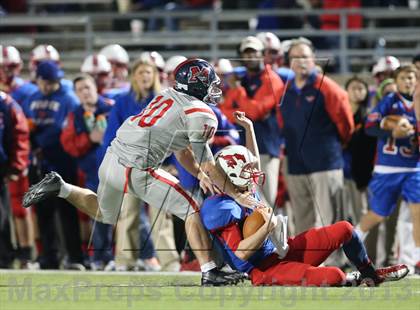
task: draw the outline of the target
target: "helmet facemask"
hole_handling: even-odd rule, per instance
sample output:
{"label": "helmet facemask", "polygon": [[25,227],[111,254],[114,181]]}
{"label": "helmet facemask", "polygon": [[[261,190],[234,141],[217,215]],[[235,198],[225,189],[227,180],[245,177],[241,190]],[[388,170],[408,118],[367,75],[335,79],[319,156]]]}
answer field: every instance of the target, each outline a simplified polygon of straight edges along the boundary
{"label": "helmet facemask", "polygon": [[248,187],[249,187],[254,185],[263,186],[265,182],[265,173],[256,169],[255,167],[255,163],[250,163],[246,165],[245,165],[242,170],[240,174],[240,178],[242,178],[248,180]]}
{"label": "helmet facemask", "polygon": [[216,105],[219,103],[222,96],[222,91],[219,87],[220,83],[220,79],[217,75],[216,78],[212,83],[211,81],[211,83],[207,90],[207,95],[203,98],[203,102],[204,102],[210,105]]}

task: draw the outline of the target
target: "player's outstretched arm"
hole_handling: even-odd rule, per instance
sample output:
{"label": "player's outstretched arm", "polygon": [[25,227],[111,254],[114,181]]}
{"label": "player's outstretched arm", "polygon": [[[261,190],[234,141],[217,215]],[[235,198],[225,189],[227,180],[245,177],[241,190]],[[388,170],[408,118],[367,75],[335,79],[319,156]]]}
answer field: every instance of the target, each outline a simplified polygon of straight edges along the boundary
{"label": "player's outstretched arm", "polygon": [[255,233],[240,242],[234,254],[239,258],[243,260],[249,259],[256,251],[260,249],[262,245],[267,238],[270,233],[277,225],[277,217],[272,216],[272,208],[262,208],[257,210],[254,212],[258,212],[263,215],[265,222]]}
{"label": "player's outstretched arm", "polygon": [[253,125],[253,123],[250,119],[246,117],[244,112],[239,111],[235,111],[234,113],[235,123],[241,126],[245,129],[246,141],[246,148],[250,150],[254,156],[258,159],[258,167],[255,167],[259,170],[261,169],[260,165],[260,161],[258,145],[257,143]]}

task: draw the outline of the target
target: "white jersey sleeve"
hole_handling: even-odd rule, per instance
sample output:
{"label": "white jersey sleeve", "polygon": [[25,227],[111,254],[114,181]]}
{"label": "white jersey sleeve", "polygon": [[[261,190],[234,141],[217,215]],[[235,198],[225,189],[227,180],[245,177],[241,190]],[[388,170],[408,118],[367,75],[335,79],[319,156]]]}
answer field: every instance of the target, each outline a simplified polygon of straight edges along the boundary
{"label": "white jersey sleeve", "polygon": [[218,125],[217,118],[211,109],[206,105],[204,104],[200,107],[196,107],[190,108],[184,111],[186,116],[188,132],[188,137],[196,160],[199,164],[210,161],[213,161],[213,155],[209,146],[209,142],[213,137],[217,129]]}

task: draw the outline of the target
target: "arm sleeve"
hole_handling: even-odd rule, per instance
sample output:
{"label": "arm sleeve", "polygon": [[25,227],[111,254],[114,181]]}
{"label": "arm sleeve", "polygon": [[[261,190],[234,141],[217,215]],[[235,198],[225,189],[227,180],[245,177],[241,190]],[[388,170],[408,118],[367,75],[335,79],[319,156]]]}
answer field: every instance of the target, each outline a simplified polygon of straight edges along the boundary
{"label": "arm sleeve", "polygon": [[13,172],[19,173],[26,169],[28,165],[29,161],[29,153],[30,149],[29,138],[29,133],[28,122],[21,109],[17,103],[12,103],[11,113],[12,125],[12,136],[13,136],[11,148],[10,159],[10,166]]}
{"label": "arm sleeve", "polygon": [[64,150],[69,154],[74,157],[80,157],[84,155],[89,151],[92,146],[92,143],[87,132],[83,132],[78,135],[75,126],[75,115],[72,111],[68,116],[65,125],[62,130],[60,137],[60,141],[62,145]]}
{"label": "arm sleeve", "polygon": [[196,161],[200,164],[205,163],[203,162],[213,161],[213,155],[209,146],[208,141],[213,137],[218,126],[217,120],[215,116],[206,113],[202,113],[198,112],[187,116],[188,136]]}
{"label": "arm sleeve", "polygon": [[350,140],[354,129],[354,123],[353,116],[349,102],[347,94],[343,89],[332,81],[324,77],[325,81],[323,83],[322,88],[322,92],[325,97],[325,107],[328,114],[332,121],[336,126],[342,142],[347,144]]}
{"label": "arm sleeve", "polygon": [[367,135],[372,136],[383,138],[391,137],[391,131],[382,129],[380,125],[384,117],[389,114],[389,108],[392,103],[389,97],[384,97],[377,105],[368,115],[365,124],[365,130]]}

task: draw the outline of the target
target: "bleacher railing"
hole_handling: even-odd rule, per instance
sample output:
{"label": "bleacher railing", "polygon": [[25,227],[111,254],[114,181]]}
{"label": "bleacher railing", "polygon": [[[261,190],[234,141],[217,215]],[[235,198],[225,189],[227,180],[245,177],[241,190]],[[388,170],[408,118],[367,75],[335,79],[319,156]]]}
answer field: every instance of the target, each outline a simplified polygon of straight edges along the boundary
{"label": "bleacher railing", "polygon": [[[46,42],[54,45],[55,40],[64,39],[82,43],[82,50],[72,49],[70,44],[67,54],[74,54],[81,58],[106,44],[118,43],[129,48],[132,55],[138,54],[139,50],[150,49],[158,50],[166,57],[178,54],[189,56],[198,56],[213,60],[221,57],[232,58],[237,56],[236,49],[242,38],[248,35],[254,35],[257,31],[248,26],[259,16],[297,17],[314,16],[326,14],[340,15],[340,29],[328,31],[308,28],[292,29],[267,29],[276,34],[282,39],[301,36],[310,37],[335,37],[338,41],[338,47],[331,49],[321,49],[317,52],[318,56],[338,61],[341,73],[348,73],[352,64],[361,64],[364,69],[377,58],[386,54],[408,59],[420,52],[420,10],[398,9],[378,9],[312,10],[301,9],[279,10],[225,10],[215,9],[202,11],[165,11],[161,10],[120,14],[114,12],[104,13],[92,13],[79,15],[51,14],[43,16],[31,15],[11,15],[0,18],[0,27],[37,26],[49,26],[47,31],[34,33],[18,32],[2,35],[1,42],[20,44],[25,48],[29,48],[33,45]],[[175,31],[168,29],[148,32],[147,25],[151,19],[162,21],[172,19],[191,22],[193,28],[195,23],[200,24],[200,28]],[[145,28],[131,31],[114,31],[101,27],[106,23],[110,26],[116,20],[129,22],[138,19]],[[362,29],[347,29],[347,16],[355,14],[361,15],[365,21]],[[393,19],[404,19],[407,24],[403,27],[379,27],[376,23],[380,20],[391,20]],[[349,39],[356,36],[368,43],[366,48],[353,48],[349,46]],[[389,42],[395,42],[394,46],[374,46],[380,37]],[[226,29],[228,23],[238,23],[237,27]],[[66,57],[65,50],[62,57]]]}

